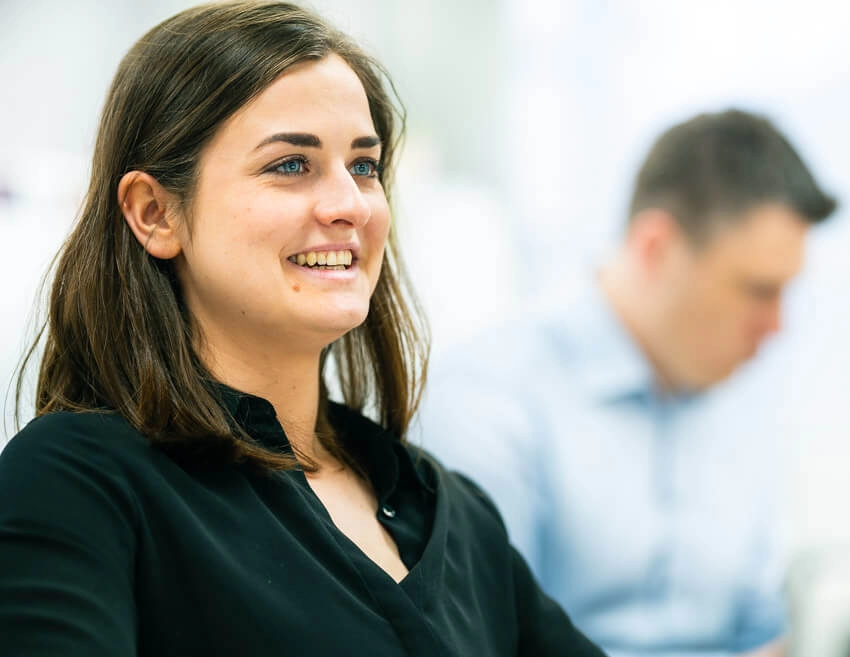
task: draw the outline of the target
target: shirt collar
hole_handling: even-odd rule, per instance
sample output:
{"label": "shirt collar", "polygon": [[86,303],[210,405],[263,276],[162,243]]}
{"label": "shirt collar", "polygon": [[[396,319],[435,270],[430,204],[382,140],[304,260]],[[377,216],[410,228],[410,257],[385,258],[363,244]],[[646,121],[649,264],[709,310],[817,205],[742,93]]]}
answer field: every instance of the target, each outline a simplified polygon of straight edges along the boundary
{"label": "shirt collar", "polygon": [[656,379],[652,367],[607,300],[595,275],[574,278],[574,283],[558,304],[551,339],[562,344],[558,352],[570,360],[569,367],[578,378],[579,385],[596,399],[605,402],[625,401],[631,399],[641,400],[657,395]]}
{"label": "shirt collar", "polygon": [[[419,460],[415,460],[402,441],[381,426],[355,410],[336,402],[328,402],[328,418],[344,447],[357,461],[369,477],[379,499],[384,502],[400,486],[418,486],[433,493],[427,474]],[[268,449],[279,451],[291,451],[291,446],[277,418],[273,405],[264,398],[237,390],[215,381],[214,390],[224,408],[228,410],[236,423],[250,436]]]}
{"label": "shirt collar", "polygon": [[370,477],[380,500],[384,501],[400,486],[411,486],[420,487],[433,493],[434,491],[420,459],[415,458],[408,447],[393,434],[375,422],[353,409],[335,402],[329,402],[329,418],[346,448],[366,470]]}

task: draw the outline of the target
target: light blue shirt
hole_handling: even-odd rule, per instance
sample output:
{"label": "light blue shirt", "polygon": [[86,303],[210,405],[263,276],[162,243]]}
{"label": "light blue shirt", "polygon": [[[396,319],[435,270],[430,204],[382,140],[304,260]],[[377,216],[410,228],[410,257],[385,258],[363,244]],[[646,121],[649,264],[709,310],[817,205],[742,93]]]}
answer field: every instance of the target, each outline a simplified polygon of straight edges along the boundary
{"label": "light blue shirt", "polygon": [[758,388],[759,378],[742,374],[700,396],[670,398],[658,395],[648,363],[617,320],[595,283],[589,281],[545,307],[532,310],[435,361],[420,419],[421,443],[448,466],[469,474],[497,501],[513,542],[524,555],[547,591],[562,604],[579,628],[613,656],[727,655],[748,650],[777,638],[784,631],[782,528],[779,521],[782,498],[782,446],[766,390]]}

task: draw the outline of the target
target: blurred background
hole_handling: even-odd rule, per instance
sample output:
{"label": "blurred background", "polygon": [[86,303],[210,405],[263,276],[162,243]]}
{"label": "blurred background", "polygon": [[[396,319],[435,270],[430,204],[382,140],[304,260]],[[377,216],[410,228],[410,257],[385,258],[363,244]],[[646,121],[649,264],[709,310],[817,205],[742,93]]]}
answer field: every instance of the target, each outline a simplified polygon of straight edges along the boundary
{"label": "blurred background", "polygon": [[[766,113],[788,134],[825,185],[845,203],[837,216],[811,235],[807,266],[788,297],[784,331],[745,373],[760,382],[763,403],[781,415],[786,432],[776,442],[788,454],[786,480],[789,538],[798,550],[850,543],[850,523],[844,510],[850,495],[850,344],[850,224],[846,216],[850,200],[850,5],[832,0],[717,0],[710,3],[616,0],[315,0],[311,5],[365,42],[387,65],[407,106],[409,131],[397,193],[397,218],[410,271],[432,321],[435,350],[444,350],[517,307],[527,296],[553,290],[577,267],[590,266],[620,233],[635,169],[655,136],[669,125],[696,112],[734,106]],[[177,0],[74,0],[0,0],[0,277],[0,374],[8,439],[13,400],[5,394],[22,349],[33,333],[33,300],[40,278],[71,224],[83,194],[100,104],[120,57],[142,33],[167,16],[194,3]]]}

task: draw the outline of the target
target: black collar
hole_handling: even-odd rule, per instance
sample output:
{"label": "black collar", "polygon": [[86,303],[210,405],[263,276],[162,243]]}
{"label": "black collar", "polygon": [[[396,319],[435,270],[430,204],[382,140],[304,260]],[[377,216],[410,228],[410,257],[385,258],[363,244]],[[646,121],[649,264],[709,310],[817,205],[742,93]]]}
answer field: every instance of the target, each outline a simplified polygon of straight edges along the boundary
{"label": "black collar", "polygon": [[[383,503],[400,487],[421,488],[433,494],[434,489],[423,459],[414,456],[416,450],[407,446],[393,434],[359,412],[342,404],[330,401],[328,405],[328,419],[343,447],[356,461],[369,477],[379,501]],[[223,407],[227,409],[235,422],[241,429],[265,448],[274,451],[291,451],[291,447],[271,403],[264,398],[239,391],[220,383],[214,383],[214,389]]]}

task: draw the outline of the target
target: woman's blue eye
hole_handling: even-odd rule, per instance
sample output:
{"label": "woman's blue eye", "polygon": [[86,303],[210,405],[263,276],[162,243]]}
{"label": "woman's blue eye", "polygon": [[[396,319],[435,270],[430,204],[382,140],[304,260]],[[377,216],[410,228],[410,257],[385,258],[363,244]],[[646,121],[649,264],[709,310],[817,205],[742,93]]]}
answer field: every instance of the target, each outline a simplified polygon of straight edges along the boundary
{"label": "woman's blue eye", "polygon": [[361,161],[356,163],[350,168],[350,172],[354,175],[360,176],[373,177],[377,175],[378,170],[377,163],[370,161]]}
{"label": "woman's blue eye", "polygon": [[276,170],[286,175],[297,175],[305,173],[305,162],[300,159],[291,159],[283,162],[276,166]]}

